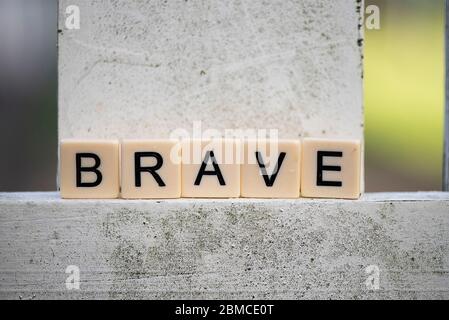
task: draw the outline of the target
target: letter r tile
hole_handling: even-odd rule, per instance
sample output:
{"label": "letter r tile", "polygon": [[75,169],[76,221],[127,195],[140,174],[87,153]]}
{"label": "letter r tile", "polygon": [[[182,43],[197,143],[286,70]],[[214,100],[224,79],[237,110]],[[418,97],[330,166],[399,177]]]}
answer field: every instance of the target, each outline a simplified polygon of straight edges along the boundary
{"label": "letter r tile", "polygon": [[303,140],[303,148],[301,178],[301,196],[313,198],[330,198],[357,199],[360,197],[361,165],[361,145],[359,140],[345,140],[315,139],[307,138]]}
{"label": "letter r tile", "polygon": [[179,198],[181,194],[181,145],[179,140],[124,140],[121,146],[121,174],[122,198],[129,199],[168,199]]}
{"label": "letter r tile", "polygon": [[118,198],[120,189],[119,172],[119,145],[118,141],[95,140],[65,140],[60,142],[60,187],[61,197],[67,199],[109,199]]}

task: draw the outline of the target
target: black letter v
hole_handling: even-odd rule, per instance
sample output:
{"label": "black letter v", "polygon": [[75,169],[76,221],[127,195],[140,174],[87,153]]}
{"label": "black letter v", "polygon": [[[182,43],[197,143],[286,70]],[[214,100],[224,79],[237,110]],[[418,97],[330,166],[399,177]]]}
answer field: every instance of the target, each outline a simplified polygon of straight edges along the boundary
{"label": "black letter v", "polygon": [[281,167],[284,160],[286,156],[285,152],[280,153],[277,164],[276,165],[271,176],[268,175],[265,164],[263,162],[262,156],[260,152],[256,152],[256,158],[259,166],[266,185],[267,187],[271,187],[273,186]]}

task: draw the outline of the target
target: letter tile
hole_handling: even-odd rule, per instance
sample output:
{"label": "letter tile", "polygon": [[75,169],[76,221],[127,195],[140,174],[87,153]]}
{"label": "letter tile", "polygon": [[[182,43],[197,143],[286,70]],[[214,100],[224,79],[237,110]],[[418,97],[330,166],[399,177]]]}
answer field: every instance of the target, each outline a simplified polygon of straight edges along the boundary
{"label": "letter tile", "polygon": [[241,167],[241,193],[242,197],[251,198],[298,198],[300,194],[300,161],[301,157],[300,146],[300,141],[288,140],[250,140],[244,142],[244,146],[243,157],[244,161]]}
{"label": "letter tile", "polygon": [[174,140],[123,140],[121,147],[121,196],[125,199],[164,199],[179,198],[181,195],[181,145],[180,141]]}
{"label": "letter tile", "polygon": [[119,145],[118,141],[95,140],[63,140],[60,145],[60,185],[61,197],[67,199],[103,199],[118,198],[120,189],[119,172]]}
{"label": "letter tile", "polygon": [[315,198],[329,198],[358,199],[360,196],[360,183],[361,179],[360,175],[361,167],[361,145],[359,140],[341,140],[319,139],[312,139],[308,138],[303,140],[303,151],[301,177],[301,196]]}
{"label": "letter tile", "polygon": [[183,141],[182,152],[182,196],[188,198],[234,198],[240,196],[240,166],[241,162],[240,157],[240,142],[236,140],[217,139],[204,141],[196,140],[187,140]]}

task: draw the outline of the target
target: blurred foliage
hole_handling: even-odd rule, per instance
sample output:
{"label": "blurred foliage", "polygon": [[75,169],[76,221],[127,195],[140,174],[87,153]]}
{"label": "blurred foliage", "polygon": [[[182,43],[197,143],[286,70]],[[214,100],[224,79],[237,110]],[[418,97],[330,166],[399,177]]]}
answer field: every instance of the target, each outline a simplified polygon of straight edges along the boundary
{"label": "blurred foliage", "polygon": [[[441,189],[443,147],[444,91],[444,0],[423,1],[403,0],[389,1],[366,1],[366,5],[375,4],[380,7],[381,17],[381,30],[366,30],[365,39],[365,93],[367,190],[410,190]],[[383,171],[385,175],[384,181],[380,181],[373,176]]]}

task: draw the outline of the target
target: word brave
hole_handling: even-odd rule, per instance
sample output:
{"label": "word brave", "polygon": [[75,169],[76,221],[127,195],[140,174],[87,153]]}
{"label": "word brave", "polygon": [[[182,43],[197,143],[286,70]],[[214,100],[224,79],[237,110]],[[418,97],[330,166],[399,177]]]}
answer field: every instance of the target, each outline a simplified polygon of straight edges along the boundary
{"label": "word brave", "polygon": [[360,196],[361,162],[360,141],[354,140],[307,139],[301,141],[291,140],[272,141],[268,140],[247,141],[233,140],[188,141],[158,140],[125,140],[121,142],[98,140],[93,141],[67,140],[61,142],[60,151],[60,183],[61,197],[69,199],[108,198],[139,199],[209,198],[300,198],[298,197],[356,199]]}

